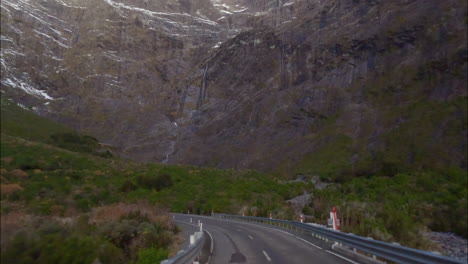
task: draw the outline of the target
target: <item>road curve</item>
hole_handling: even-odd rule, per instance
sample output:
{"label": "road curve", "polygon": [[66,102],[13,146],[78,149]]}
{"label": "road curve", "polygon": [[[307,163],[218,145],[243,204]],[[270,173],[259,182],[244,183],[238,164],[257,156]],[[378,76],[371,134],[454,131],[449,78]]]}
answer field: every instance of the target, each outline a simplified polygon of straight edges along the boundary
{"label": "road curve", "polygon": [[352,263],[357,264],[357,262],[343,257],[330,250],[329,245],[318,240],[316,241],[293,232],[256,224],[226,220],[216,218],[191,215],[174,214],[175,219],[189,223],[190,217],[195,224],[199,220],[203,223],[203,227],[213,239],[213,250],[209,262],[213,264],[235,263],[282,264],[308,263],[313,264],[347,264]]}

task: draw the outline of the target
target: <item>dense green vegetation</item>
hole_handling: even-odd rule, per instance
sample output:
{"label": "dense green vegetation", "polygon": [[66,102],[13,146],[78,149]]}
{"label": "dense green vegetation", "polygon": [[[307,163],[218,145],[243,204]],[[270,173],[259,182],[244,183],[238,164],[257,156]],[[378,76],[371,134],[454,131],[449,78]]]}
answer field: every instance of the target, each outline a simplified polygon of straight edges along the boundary
{"label": "dense green vegetation", "polygon": [[[453,167],[466,167],[466,142],[460,141],[466,136],[468,115],[468,97],[457,97],[447,102],[437,102],[421,100],[412,101],[402,106],[394,106],[390,112],[387,108],[381,112],[388,112],[382,117],[381,132],[377,133],[375,129],[365,124],[361,128],[361,137],[353,138],[346,134],[346,128],[339,127],[332,119],[326,129],[316,136],[317,150],[303,157],[301,161],[289,168],[299,174],[315,175],[341,182],[357,177],[374,175],[391,176],[401,173],[410,173],[424,171],[433,171],[442,172]],[[374,137],[374,141],[380,146],[368,149],[368,137]],[[370,122],[370,117],[363,113],[364,122]],[[376,115],[376,112],[368,115]]]}
{"label": "dense green vegetation", "polygon": [[453,161],[462,160],[458,157],[453,158],[448,150],[461,148],[461,154],[467,146],[458,146],[459,140],[467,130],[467,97],[460,97],[448,102],[415,101],[401,107],[395,107],[391,114],[382,119],[389,124],[396,124],[394,128],[379,135],[382,146],[380,151],[365,152],[363,146],[365,141],[355,140],[343,134],[336,134],[340,129],[329,129],[327,136],[330,140],[320,146],[318,151],[306,156],[295,169],[297,173],[307,177],[318,176],[326,182],[335,183],[328,188],[314,191],[315,201],[303,210],[315,221],[325,222],[330,207],[336,206],[343,222],[342,230],[387,241],[397,241],[405,245],[422,248],[431,247],[422,237],[422,233],[428,230],[451,232],[468,238],[467,181],[467,170],[459,167],[467,166]]}
{"label": "dense green vegetation", "polygon": [[158,223],[151,220],[148,217],[130,213],[120,218],[98,224],[90,223],[86,216],[79,217],[73,224],[64,225],[56,221],[48,221],[34,220],[36,227],[30,230],[21,230],[7,246],[2,248],[1,263],[93,263],[96,259],[103,263],[129,263],[133,261],[138,264],[147,263],[156,263],[167,258],[168,254],[167,248],[171,242],[171,238],[177,230],[169,231],[167,226],[162,226]]}
{"label": "dense green vegetation", "polygon": [[339,185],[315,192],[316,199],[311,207],[315,209],[315,217],[320,220],[327,216],[322,213],[332,206],[337,207],[342,223],[342,230],[365,236],[371,236],[377,239],[391,241],[397,241],[408,246],[427,248],[427,242],[421,239],[422,233],[429,228],[433,230],[451,232],[467,237],[467,183],[466,171],[458,169],[453,169],[442,172],[403,174],[398,174],[392,177],[383,177],[357,178]]}
{"label": "dense green vegetation", "polygon": [[[167,166],[156,164],[143,165],[115,159],[111,160],[65,150],[41,143],[35,143],[2,134],[1,154],[3,158],[2,167],[3,171],[2,175],[4,183],[21,185],[22,190],[2,197],[10,202],[23,201],[30,213],[47,215],[53,213],[62,214],[71,207],[86,213],[94,207],[124,201],[148,200],[154,203],[163,204],[177,212],[188,211],[207,214],[212,210],[237,213],[244,207],[249,208],[253,213],[266,216],[270,211],[284,212],[286,206],[284,201],[302,193],[306,189],[312,190],[313,184],[295,183],[281,184],[267,175],[251,171],[226,171],[185,166]],[[5,205],[2,210],[8,210],[9,206]]]}
{"label": "dense green vegetation", "polygon": [[411,246],[428,248],[420,233],[429,229],[435,231],[453,232],[468,238],[467,186],[467,139],[468,101],[466,96],[455,96],[442,100],[436,100],[427,94],[427,88],[431,82],[425,79],[431,76],[419,76],[421,69],[405,68],[374,76],[372,81],[357,83],[349,89],[361,90],[364,86],[365,97],[372,106],[373,112],[360,112],[361,124],[358,136],[347,127],[334,120],[327,120],[324,127],[315,137],[317,150],[303,157],[301,161],[293,165],[289,169],[310,179],[315,175],[330,183],[335,183],[328,188],[314,191],[315,200],[303,211],[317,220],[324,221],[331,206],[338,206],[343,222],[343,230],[380,239],[395,241]]}
{"label": "dense green vegetation", "polygon": [[[266,216],[270,212],[274,212],[278,217],[287,218],[295,217],[284,201],[312,188],[312,184],[296,183],[282,184],[267,175],[251,171],[226,171],[186,166],[168,166],[157,164],[141,164],[110,157],[96,150],[97,141],[90,137],[77,134],[67,128],[42,119],[6,100],[2,100],[1,145],[1,189],[2,245],[2,262],[10,263],[57,263],[90,263],[97,259],[103,263],[154,263],[167,257],[170,252],[174,253],[175,235],[177,231],[167,222],[167,210],[208,214],[213,210],[219,212],[238,213],[242,210],[249,214]],[[19,120],[23,117],[29,120],[18,126]],[[9,228],[3,228],[4,223]]]}
{"label": "dense green vegetation", "polygon": [[[47,121],[2,99],[1,154],[1,206],[2,226],[11,218],[32,217],[32,222],[16,221],[12,228],[2,228],[2,261],[8,262],[17,255],[22,263],[49,263],[68,262],[73,254],[72,249],[81,252],[75,263],[89,263],[98,258],[103,263],[122,263],[126,262],[147,263],[165,258],[174,250],[176,230],[167,222],[167,211],[206,214],[213,212],[267,216],[271,212],[276,218],[293,219],[297,214],[286,201],[305,192],[313,193],[313,202],[302,209],[310,221],[325,223],[331,206],[336,206],[342,222],[342,230],[389,241],[397,241],[401,244],[428,249],[432,246],[420,236],[428,228],[438,231],[450,231],[467,237],[467,183],[466,170],[454,168],[440,168],[429,170],[404,170],[394,166],[379,166],[374,172],[363,175],[352,174],[348,163],[352,142],[348,136],[340,135],[324,144],[322,150],[308,157],[320,162],[310,163],[305,159],[297,171],[309,179],[315,175],[320,175],[323,181],[335,183],[322,190],[315,189],[311,182],[288,182],[263,173],[252,171],[221,170],[178,165],[142,164],[114,158],[100,151],[96,139],[78,134],[51,121],[49,130]],[[19,126],[17,121],[23,117],[29,120]],[[71,223],[63,224],[64,219],[70,219]],[[12,123],[13,116],[19,119]]]}

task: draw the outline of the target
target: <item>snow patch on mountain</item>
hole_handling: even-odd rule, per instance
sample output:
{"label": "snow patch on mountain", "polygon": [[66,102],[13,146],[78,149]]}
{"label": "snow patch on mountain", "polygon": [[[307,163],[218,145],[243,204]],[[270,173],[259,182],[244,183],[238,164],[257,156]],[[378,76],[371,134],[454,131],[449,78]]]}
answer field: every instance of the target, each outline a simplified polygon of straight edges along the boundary
{"label": "snow patch on mountain", "polygon": [[[164,17],[177,16],[181,16],[191,18],[198,22],[199,22],[215,26],[219,25],[217,23],[211,20],[205,19],[198,17],[185,13],[181,13],[161,12],[151,11],[146,9],[135,7],[123,4],[124,3],[118,3],[111,0],[104,0],[106,3],[118,9],[122,9],[140,12],[151,17],[164,16]],[[173,22],[171,23],[175,23],[179,24],[178,22]]]}
{"label": "snow patch on mountain", "polygon": [[35,29],[32,31],[39,35],[44,37],[56,43],[60,46],[64,48],[70,48],[69,46],[62,43],[51,36],[48,35],[44,33],[38,31],[38,30]]}
{"label": "snow patch on mountain", "polygon": [[55,99],[50,96],[44,91],[35,88],[27,83],[12,76],[9,77],[11,78],[7,78],[3,80],[1,80],[1,84],[9,87],[14,88],[20,89],[27,93],[36,97],[45,99],[50,100],[51,100]]}
{"label": "snow patch on mountain", "polygon": [[85,7],[77,6],[68,4],[61,0],[55,0],[55,2],[59,3],[59,4],[69,8],[83,9],[87,8]]}

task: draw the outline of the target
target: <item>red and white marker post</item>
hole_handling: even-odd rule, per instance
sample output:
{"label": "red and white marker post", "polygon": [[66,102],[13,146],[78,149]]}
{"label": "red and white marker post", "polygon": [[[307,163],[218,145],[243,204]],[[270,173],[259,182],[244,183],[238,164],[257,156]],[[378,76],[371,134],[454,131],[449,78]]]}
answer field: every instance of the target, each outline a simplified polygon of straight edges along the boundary
{"label": "red and white marker post", "polygon": [[330,212],[330,217],[332,220],[333,231],[334,230],[339,230],[338,223],[338,221],[336,213],[336,208],[334,207],[332,207],[332,212]]}
{"label": "red and white marker post", "polygon": [[303,223],[304,219],[304,215],[302,214],[300,214],[300,222]]}

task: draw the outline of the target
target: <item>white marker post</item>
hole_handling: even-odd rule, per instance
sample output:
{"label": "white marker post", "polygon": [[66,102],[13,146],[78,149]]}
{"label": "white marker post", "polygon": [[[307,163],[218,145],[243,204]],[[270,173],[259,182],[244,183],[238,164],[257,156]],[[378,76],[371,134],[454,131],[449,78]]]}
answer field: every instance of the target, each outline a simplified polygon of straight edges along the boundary
{"label": "white marker post", "polygon": [[272,219],[272,213],[270,213],[269,218]]}

